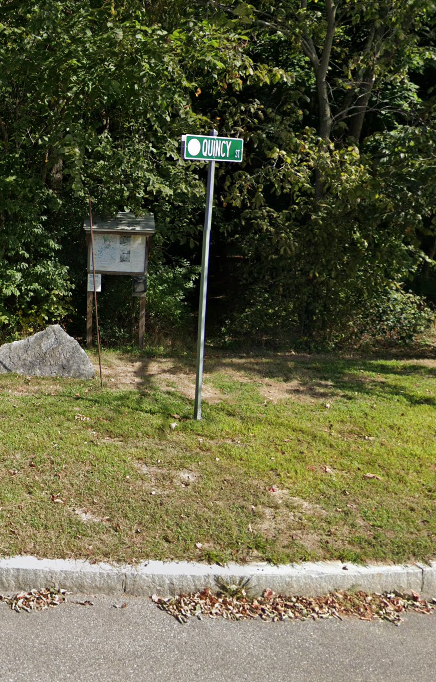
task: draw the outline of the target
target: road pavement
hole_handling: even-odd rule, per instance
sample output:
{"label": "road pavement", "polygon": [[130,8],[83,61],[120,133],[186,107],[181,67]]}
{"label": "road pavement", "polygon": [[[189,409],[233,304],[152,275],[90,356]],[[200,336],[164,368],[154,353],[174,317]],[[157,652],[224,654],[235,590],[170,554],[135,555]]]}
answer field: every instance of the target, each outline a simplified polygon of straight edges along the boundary
{"label": "road pavement", "polygon": [[[261,621],[234,623],[221,620],[193,619],[183,626],[152,604],[148,598],[69,595],[68,602],[52,610],[27,614],[12,612],[6,604],[0,604],[0,682],[171,682],[385,682],[418,682],[435,679],[436,631],[436,614],[427,616],[410,613],[399,627],[385,622],[365,622],[356,620],[265,623]],[[84,606],[74,602],[91,599],[94,606]],[[126,608],[114,608],[124,603]]]}

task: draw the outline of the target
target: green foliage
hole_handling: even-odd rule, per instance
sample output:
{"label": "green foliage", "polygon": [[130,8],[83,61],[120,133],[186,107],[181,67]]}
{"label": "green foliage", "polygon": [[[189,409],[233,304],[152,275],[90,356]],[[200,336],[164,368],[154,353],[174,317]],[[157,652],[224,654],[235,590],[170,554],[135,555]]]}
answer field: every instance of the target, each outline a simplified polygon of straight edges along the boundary
{"label": "green foliage", "polygon": [[[198,276],[198,267],[190,265],[188,261],[182,260],[168,265],[156,259],[151,259],[147,283],[146,308],[146,330],[148,343],[159,343],[163,340],[171,340],[175,343],[187,340],[193,333],[193,319],[188,301]],[[132,281],[130,277],[104,276],[101,293],[98,299],[101,341],[105,346],[112,345],[124,346],[137,343],[139,304],[139,297],[132,297]]]}
{"label": "green foliage", "polygon": [[[61,320],[71,309],[71,299],[72,287],[67,277],[67,270],[61,261],[59,251],[59,240],[62,234],[62,228],[51,222],[54,207],[58,203],[55,196],[38,182],[27,179],[23,171],[18,175],[19,171],[15,169],[16,175],[0,175],[0,333],[4,340],[20,332],[33,333],[44,327],[52,320]],[[4,169],[7,164],[0,161],[0,168]]]}
{"label": "green foliage", "polygon": [[176,338],[179,334],[193,331],[193,320],[190,307],[187,300],[191,295],[199,274],[199,267],[190,265],[188,261],[183,260],[170,265],[162,263],[152,263],[148,280],[147,309],[147,322],[155,336],[161,335],[171,338]]}
{"label": "green foliage", "polygon": [[[241,257],[237,274],[243,286],[224,334],[233,338],[242,333],[260,339],[333,343],[348,340],[356,317],[385,301],[385,292],[397,281],[409,288],[420,269],[434,259],[436,241],[426,244],[434,235],[434,186],[429,173],[434,164],[434,103],[417,83],[435,64],[434,4],[420,1],[407,6],[387,2],[363,7],[358,2],[339,6],[333,23],[332,57],[323,76],[330,85],[328,108],[323,112],[330,127],[322,134],[319,72],[314,54],[326,54],[328,3],[308,4],[302,15],[299,11],[300,3],[276,3],[260,2],[256,6],[244,4],[229,7],[226,17],[236,25],[240,20],[256,42],[249,47],[255,74],[262,60],[269,74],[280,60],[288,74],[273,85],[269,78],[247,83],[238,97],[223,96],[218,107],[225,124],[244,132],[246,155],[242,168],[221,171],[221,225],[231,249]],[[392,129],[379,132],[381,126]]]}
{"label": "green foliage", "polygon": [[379,295],[369,310],[365,311],[363,315],[355,316],[353,333],[361,338],[365,337],[388,345],[395,343],[409,343],[418,335],[426,331],[435,319],[435,315],[428,307],[424,299],[409,292],[404,292],[400,288],[387,291],[384,295]]}
{"label": "green foliage", "polygon": [[[261,339],[308,339],[319,343],[346,338],[362,310],[384,309],[385,293],[396,281],[407,290],[424,272],[429,292],[436,250],[434,182],[436,25],[433,1],[364,3],[296,2],[216,3],[212,0],[104,3],[99,0],[45,0],[39,3],[9,0],[0,4],[0,255],[0,322],[8,333],[58,320],[83,322],[84,242],[81,226],[90,194],[96,212],[108,217],[123,209],[155,212],[160,247],[182,265],[150,272],[149,295],[149,325],[162,332],[186,325],[186,298],[176,298],[191,277],[188,264],[198,262],[204,208],[205,164],[183,162],[179,153],[180,134],[218,129],[220,134],[245,138],[244,163],[222,165],[217,171],[212,251],[218,247],[225,277],[219,285],[225,301],[228,336],[246,334]],[[124,304],[131,282],[116,283],[103,332],[107,338],[131,336],[135,302]]]}
{"label": "green foliage", "polygon": [[[1,270],[0,319],[10,330],[18,319],[27,325],[63,319],[69,309],[68,295],[74,282],[79,286],[83,279],[77,266],[77,239],[90,194],[96,210],[107,216],[125,208],[138,212],[154,209],[161,234],[169,240],[190,240],[194,245],[199,227],[198,212],[204,192],[202,182],[179,157],[179,136],[188,129],[203,129],[207,121],[192,112],[189,94],[197,88],[188,67],[194,58],[199,69],[211,72],[218,88],[240,76],[235,75],[244,57],[236,35],[199,21],[191,30],[169,32],[148,20],[153,13],[134,3],[122,6],[85,2],[47,0],[41,4],[4,2],[0,10],[1,107],[0,112],[0,145],[3,156],[0,169],[0,219],[3,261]],[[85,269],[84,252],[80,250],[81,268]],[[73,227],[68,215],[74,214],[76,223]]]}

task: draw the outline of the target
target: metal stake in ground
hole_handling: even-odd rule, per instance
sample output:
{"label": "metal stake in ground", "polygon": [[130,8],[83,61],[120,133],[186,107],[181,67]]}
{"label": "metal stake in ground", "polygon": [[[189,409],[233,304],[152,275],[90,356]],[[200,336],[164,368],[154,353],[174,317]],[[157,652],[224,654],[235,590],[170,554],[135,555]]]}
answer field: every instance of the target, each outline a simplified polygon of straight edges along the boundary
{"label": "metal stake in ground", "polygon": [[210,136],[194,135],[182,135],[182,154],[184,159],[209,161],[206,208],[203,239],[198,328],[196,380],[194,419],[201,420],[201,399],[204,359],[205,326],[210,237],[214,186],[215,161],[230,162],[241,162],[243,154],[243,140],[236,138],[218,138],[217,130],[212,130]]}
{"label": "metal stake in ground", "polygon": [[[202,258],[199,305],[198,331],[197,346],[196,381],[194,413],[194,419],[201,420],[201,401],[204,361],[205,329],[207,290],[211,225],[213,204],[215,165],[215,160],[209,161],[206,197],[206,207],[202,251]],[[211,136],[216,137],[218,132],[215,129],[211,131]]]}
{"label": "metal stake in ground", "polygon": [[99,365],[99,369],[101,388],[103,387],[102,376],[101,353],[101,348],[99,327],[98,310],[97,296],[96,275],[95,268],[94,245],[93,230],[92,207],[92,203],[90,195],[89,197],[89,209],[90,225],[91,247],[92,261],[93,281],[94,297],[96,316],[96,325],[97,333],[98,349]]}

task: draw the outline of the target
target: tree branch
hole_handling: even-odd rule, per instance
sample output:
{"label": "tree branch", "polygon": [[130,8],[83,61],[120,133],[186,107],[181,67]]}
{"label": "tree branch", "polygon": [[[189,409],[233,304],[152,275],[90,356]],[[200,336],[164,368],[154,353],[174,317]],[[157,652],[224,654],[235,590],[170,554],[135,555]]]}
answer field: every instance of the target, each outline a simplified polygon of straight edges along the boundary
{"label": "tree branch", "polygon": [[327,33],[321,57],[319,77],[325,80],[327,73],[330,60],[332,46],[335,33],[336,25],[335,19],[336,15],[336,7],[333,0],[326,0],[327,24]]}

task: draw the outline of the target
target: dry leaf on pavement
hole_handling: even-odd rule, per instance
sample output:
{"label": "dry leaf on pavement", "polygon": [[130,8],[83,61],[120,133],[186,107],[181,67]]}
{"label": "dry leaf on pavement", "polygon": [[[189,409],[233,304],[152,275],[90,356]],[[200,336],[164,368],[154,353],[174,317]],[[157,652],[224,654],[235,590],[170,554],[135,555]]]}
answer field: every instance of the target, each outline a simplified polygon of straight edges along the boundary
{"label": "dry leaf on pavement", "polygon": [[154,594],[151,599],[158,607],[173,616],[181,623],[186,623],[189,617],[195,616],[200,619],[203,615],[213,619],[219,617],[231,620],[243,620],[260,618],[265,621],[302,620],[311,619],[315,620],[334,618],[341,620],[346,617],[356,617],[362,620],[386,620],[396,625],[401,624],[401,614],[412,610],[426,615],[436,608],[436,599],[431,602],[422,599],[416,593],[404,594],[395,592],[384,594],[369,594],[362,591],[349,593],[345,592],[334,592],[323,596],[313,597],[292,596],[288,597],[277,595],[270,589],[265,590],[262,597],[252,598],[240,595],[236,596],[214,595],[208,588],[198,593],[164,598]]}
{"label": "dry leaf on pavement", "polygon": [[33,610],[44,610],[48,608],[52,608],[57,606],[65,601],[67,592],[63,589],[46,588],[41,590],[34,589],[29,592],[21,592],[15,595],[8,597],[0,595],[0,600],[8,604],[12,610],[19,612],[22,611],[30,612]]}

